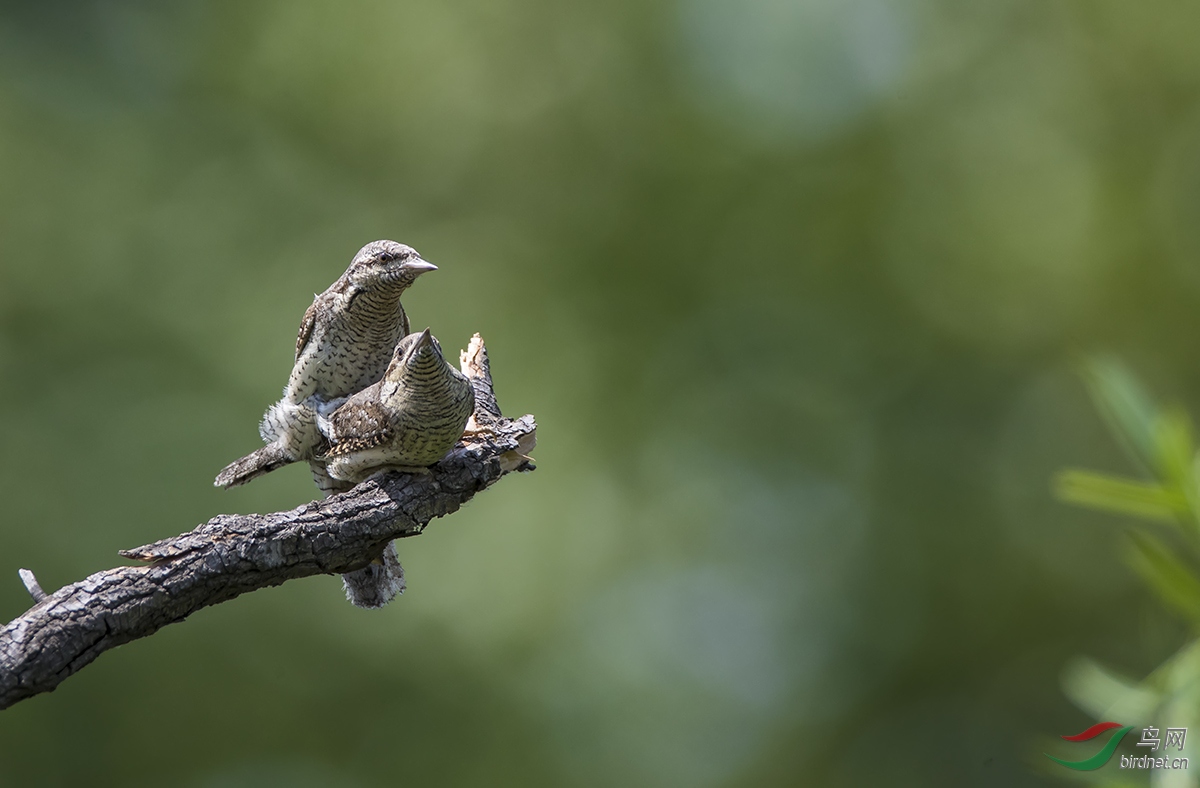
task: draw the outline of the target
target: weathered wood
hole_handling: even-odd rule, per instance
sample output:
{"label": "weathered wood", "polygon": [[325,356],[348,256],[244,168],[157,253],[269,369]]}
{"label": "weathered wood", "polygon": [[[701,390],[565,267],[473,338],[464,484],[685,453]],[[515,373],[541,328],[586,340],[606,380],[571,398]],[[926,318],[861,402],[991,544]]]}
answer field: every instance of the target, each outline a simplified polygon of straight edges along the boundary
{"label": "weathered wood", "polygon": [[418,535],[431,520],[449,514],[512,470],[532,470],[528,455],[536,440],[536,425],[531,415],[512,421],[498,414],[483,342],[476,336],[462,358],[462,368],[478,391],[486,391],[475,427],[453,451],[426,474],[381,474],[345,493],[284,512],[261,515],[218,515],[192,531],[119,554],[149,565],[125,566],[99,572],[50,594],[0,630],[0,710],[30,696],[49,691],[108,649],[144,637],[205,607],[296,578],[320,574],[338,574],[363,568],[393,539]]}

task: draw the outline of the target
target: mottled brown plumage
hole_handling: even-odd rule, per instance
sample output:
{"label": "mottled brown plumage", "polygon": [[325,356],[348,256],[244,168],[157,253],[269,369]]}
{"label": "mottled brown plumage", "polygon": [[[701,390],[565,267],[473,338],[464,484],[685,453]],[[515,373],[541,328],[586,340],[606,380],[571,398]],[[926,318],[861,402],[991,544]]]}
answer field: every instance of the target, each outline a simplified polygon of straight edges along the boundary
{"label": "mottled brown plumage", "polygon": [[338,487],[324,472],[324,464],[314,459],[324,443],[318,428],[318,418],[342,403],[343,399],[381,379],[398,341],[408,333],[409,322],[399,299],[420,274],[437,268],[421,259],[414,249],[394,241],[382,240],[369,243],[359,251],[344,274],[313,302],[304,315],[298,334],[294,366],[282,399],[270,407],[260,425],[260,434],[267,446],[230,464],[216,477],[215,486],[228,487],[239,485],[291,462],[310,460],[318,484],[326,494]]}

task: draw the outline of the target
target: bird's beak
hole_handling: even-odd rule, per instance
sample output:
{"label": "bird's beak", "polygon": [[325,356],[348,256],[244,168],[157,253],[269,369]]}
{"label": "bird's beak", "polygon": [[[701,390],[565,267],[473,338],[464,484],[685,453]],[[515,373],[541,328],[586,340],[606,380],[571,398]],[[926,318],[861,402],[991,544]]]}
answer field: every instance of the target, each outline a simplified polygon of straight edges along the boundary
{"label": "bird's beak", "polygon": [[414,350],[419,350],[424,347],[432,345],[432,338],[431,329],[427,327],[420,335],[415,345]]}
{"label": "bird's beak", "polygon": [[405,262],[403,267],[407,270],[411,271],[416,275],[430,271],[437,271],[437,266],[418,257],[412,260]]}

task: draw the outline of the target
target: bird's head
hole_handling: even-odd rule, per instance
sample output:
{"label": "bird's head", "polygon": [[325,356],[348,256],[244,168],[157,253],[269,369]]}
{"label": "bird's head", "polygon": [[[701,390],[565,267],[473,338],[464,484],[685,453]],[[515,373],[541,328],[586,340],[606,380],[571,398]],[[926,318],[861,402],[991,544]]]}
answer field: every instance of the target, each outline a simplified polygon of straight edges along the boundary
{"label": "bird's head", "polygon": [[403,338],[396,349],[393,361],[410,366],[418,362],[439,361],[444,360],[440,344],[432,334],[430,327],[420,332],[415,332]]}
{"label": "bird's head", "polygon": [[412,284],[418,276],[428,271],[438,270],[436,266],[422,259],[412,247],[389,240],[378,240],[365,245],[355,256],[347,272],[350,282],[359,288],[366,290],[381,288],[405,288]]}
{"label": "bird's head", "polygon": [[449,367],[442,355],[442,344],[427,330],[413,332],[398,343],[383,379],[384,397],[390,397],[403,390],[444,374],[444,367]]}
{"label": "bird's head", "polygon": [[404,379],[412,381],[414,376],[422,379],[435,374],[446,365],[439,342],[427,327],[424,331],[412,333],[401,339],[397,345],[385,376],[385,386],[390,382],[398,382]]}

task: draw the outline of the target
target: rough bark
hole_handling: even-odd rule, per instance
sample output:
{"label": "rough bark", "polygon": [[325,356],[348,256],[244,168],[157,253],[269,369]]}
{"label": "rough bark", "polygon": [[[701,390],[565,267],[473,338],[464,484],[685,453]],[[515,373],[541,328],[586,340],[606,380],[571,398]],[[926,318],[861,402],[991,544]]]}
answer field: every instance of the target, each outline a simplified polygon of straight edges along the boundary
{"label": "rough bark", "polygon": [[258,589],[317,574],[339,574],[365,567],[393,539],[419,535],[431,520],[451,513],[508,472],[533,469],[528,454],[534,446],[536,425],[532,416],[510,421],[498,413],[483,341],[476,335],[462,357],[462,368],[482,396],[463,442],[426,474],[383,473],[342,494],[283,512],[261,515],[219,515],[192,531],[119,554],[149,564],[119,567],[97,573],[37,600],[34,576],[24,569],[21,575],[37,604],[0,629],[0,710],[30,696],[49,691],[108,649],[146,636],[201,609]]}

